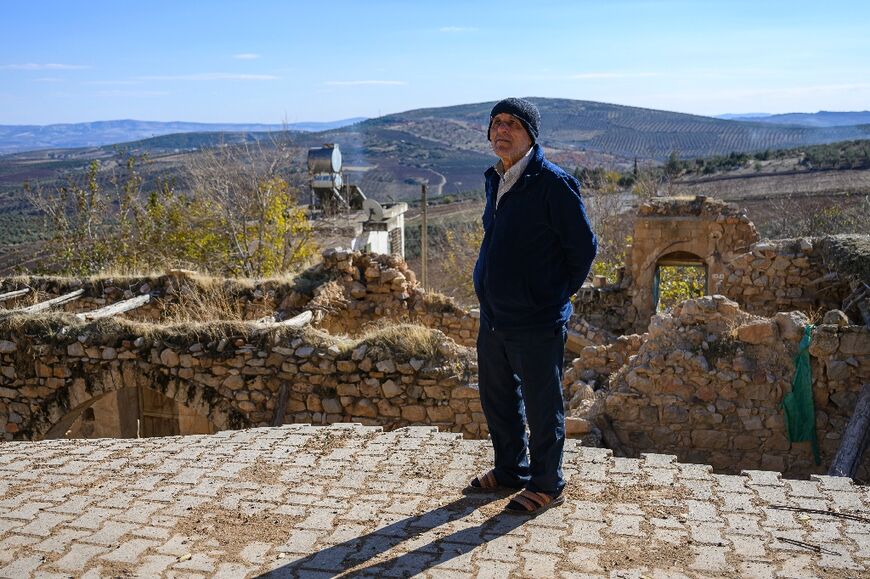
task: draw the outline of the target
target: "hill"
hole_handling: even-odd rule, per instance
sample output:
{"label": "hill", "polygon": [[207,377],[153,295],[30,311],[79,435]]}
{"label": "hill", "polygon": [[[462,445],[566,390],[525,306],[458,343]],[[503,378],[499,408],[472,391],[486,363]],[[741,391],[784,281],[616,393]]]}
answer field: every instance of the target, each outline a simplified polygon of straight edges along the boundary
{"label": "hill", "polygon": [[133,141],[156,136],[184,133],[214,133],[296,131],[323,131],[359,122],[364,118],[353,118],[331,122],[303,122],[284,125],[278,124],[228,124],[177,122],[158,122],[134,120],[116,120],[85,123],[41,125],[0,125],[0,154],[46,149],[93,147]]}
{"label": "hill", "polygon": [[[482,190],[482,172],[494,161],[485,135],[486,124],[493,102],[486,102],[403,112],[314,133],[293,132],[237,131],[175,133],[124,143],[122,148],[138,154],[147,154],[152,161],[147,177],[180,175],[198,150],[224,143],[263,142],[265,147],[275,138],[289,143],[293,152],[285,170],[294,185],[305,188],[307,148],[329,142],[340,143],[344,159],[346,181],[361,186],[366,195],[382,201],[417,199],[422,181],[430,184],[430,197],[473,194]],[[635,160],[664,160],[672,151],[687,159],[724,155],[735,151],[748,153],[870,138],[870,126],[804,127],[719,119],[671,112],[578,100],[532,98],[542,112],[542,143],[551,159],[571,170],[579,166],[629,169]],[[79,174],[93,158],[110,162],[118,146],[106,145],[98,147],[44,150],[0,156],[0,220],[11,215],[18,219],[28,211],[19,191],[24,180],[38,180],[47,185],[67,176]],[[19,220],[15,222],[16,232],[30,227]]]}
{"label": "hill", "polygon": [[832,127],[862,125],[870,124],[870,111],[843,112],[820,111],[816,113],[797,113],[775,114],[754,113],[742,115],[738,114],[719,115],[717,118],[732,120],[754,121],[763,123],[812,127]]}

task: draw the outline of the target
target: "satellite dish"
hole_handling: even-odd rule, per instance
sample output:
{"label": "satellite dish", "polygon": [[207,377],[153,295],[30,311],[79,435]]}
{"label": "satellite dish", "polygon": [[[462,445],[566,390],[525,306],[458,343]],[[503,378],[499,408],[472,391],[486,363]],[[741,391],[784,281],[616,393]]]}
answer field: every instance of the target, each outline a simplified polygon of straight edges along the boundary
{"label": "satellite dish", "polygon": [[368,198],[363,201],[362,206],[363,211],[369,214],[369,220],[384,220],[384,215],[383,208],[378,202],[370,198]]}

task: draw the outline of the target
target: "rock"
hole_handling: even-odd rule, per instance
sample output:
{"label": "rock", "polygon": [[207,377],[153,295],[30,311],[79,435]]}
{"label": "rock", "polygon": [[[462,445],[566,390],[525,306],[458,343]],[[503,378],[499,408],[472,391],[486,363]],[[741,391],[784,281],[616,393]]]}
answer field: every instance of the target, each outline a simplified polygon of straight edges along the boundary
{"label": "rock", "polygon": [[300,358],[305,358],[309,357],[313,354],[314,348],[310,346],[304,346],[299,348],[295,350],[295,355]]}
{"label": "rock", "polygon": [[840,336],[840,350],[843,354],[852,355],[867,356],[870,352],[870,331],[862,327],[852,331],[848,331]]}
{"label": "rock", "polygon": [[392,380],[386,380],[381,386],[382,391],[385,398],[391,398],[399,396],[404,393],[404,388],[396,383]]}
{"label": "rock", "polygon": [[86,354],[83,345],[77,341],[67,346],[67,354],[72,357],[82,357]]}
{"label": "rock", "polygon": [[396,369],[395,362],[390,359],[386,360],[383,360],[376,363],[377,370],[386,374],[396,373]]}
{"label": "rock", "polygon": [[476,388],[468,386],[459,386],[452,389],[451,394],[451,398],[462,399],[474,399],[479,398],[479,390]]}
{"label": "rock", "polygon": [[339,400],[335,398],[325,398],[321,400],[321,404],[325,412],[329,414],[339,414],[343,413],[343,408]]}
{"label": "rock", "polygon": [[17,351],[17,346],[14,342],[6,340],[0,340],[0,354],[11,353]]}
{"label": "rock", "polygon": [[402,418],[410,422],[421,422],[425,420],[427,415],[424,407],[419,405],[410,405],[402,407],[401,412]]}
{"label": "rock", "polygon": [[170,368],[175,367],[179,365],[179,357],[177,353],[173,350],[169,348],[165,348],[160,354],[160,359],[161,363]]}
{"label": "rock", "polygon": [[850,366],[844,361],[832,360],[828,359],[826,363],[826,373],[829,381],[838,381],[847,380],[850,374]]}
{"label": "rock", "polygon": [[849,319],[843,311],[836,309],[826,312],[823,318],[823,324],[839,326],[840,327],[849,325]]}
{"label": "rock", "polygon": [[797,311],[779,312],[773,317],[776,323],[781,337],[785,340],[790,341],[799,341],[803,336],[805,326],[809,323],[809,319],[804,313]]}
{"label": "rock", "polygon": [[592,425],[585,419],[577,417],[569,417],[565,417],[565,434],[568,436],[582,436],[588,434],[592,431]]}
{"label": "rock", "polygon": [[691,435],[692,445],[697,448],[704,449],[728,449],[729,437],[727,432],[716,430],[694,430]]}
{"label": "rock", "polygon": [[431,406],[426,408],[427,415],[430,421],[438,423],[448,423],[453,421],[454,411],[448,406]]}
{"label": "rock", "polygon": [[808,353],[817,358],[825,358],[837,351],[840,345],[839,337],[835,326],[820,326],[815,329],[812,335]]}
{"label": "rock", "polygon": [[365,285],[355,280],[351,286],[350,291],[351,297],[355,299],[361,299],[365,297],[367,293],[367,289]]}
{"label": "rock", "polygon": [[376,418],[378,415],[378,409],[372,401],[368,399],[361,399],[351,407],[350,413],[354,416],[359,416],[369,418]]}
{"label": "rock", "polygon": [[244,378],[239,375],[230,375],[222,382],[222,386],[231,390],[237,390],[243,387],[245,383]]}
{"label": "rock", "polygon": [[768,320],[759,320],[750,322],[739,327],[737,331],[739,340],[751,344],[771,344],[774,342],[777,330],[776,324]]}

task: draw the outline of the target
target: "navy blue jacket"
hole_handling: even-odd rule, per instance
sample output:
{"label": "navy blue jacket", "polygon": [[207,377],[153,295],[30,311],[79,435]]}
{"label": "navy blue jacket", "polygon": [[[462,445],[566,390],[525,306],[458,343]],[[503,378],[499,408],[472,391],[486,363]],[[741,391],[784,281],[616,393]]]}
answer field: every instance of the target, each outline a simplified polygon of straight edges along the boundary
{"label": "navy blue jacket", "polygon": [[540,145],[536,144],[526,169],[515,185],[503,197],[497,209],[496,204],[499,176],[493,167],[486,172],[486,204],[483,216],[484,236],[473,276],[475,288],[481,307],[481,323],[497,330],[523,330],[555,328],[566,323],[572,312],[570,298],[580,287],[588,274],[597,250],[597,241],[591,229],[580,194],[579,181],[545,159]]}

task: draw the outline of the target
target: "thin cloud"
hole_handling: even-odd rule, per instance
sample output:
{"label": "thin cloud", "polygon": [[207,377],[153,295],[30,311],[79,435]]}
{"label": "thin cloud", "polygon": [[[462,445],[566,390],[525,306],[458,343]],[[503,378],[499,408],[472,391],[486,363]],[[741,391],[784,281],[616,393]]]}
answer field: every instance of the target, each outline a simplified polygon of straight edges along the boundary
{"label": "thin cloud", "polygon": [[168,75],[148,76],[136,77],[140,80],[151,81],[258,81],[277,80],[280,78],[273,75],[253,74],[215,73],[197,73],[199,74],[179,75]]}
{"label": "thin cloud", "polygon": [[0,65],[0,69],[17,70],[74,70],[91,68],[87,65],[62,64],[60,63],[22,63],[20,64],[12,64]]}
{"label": "thin cloud", "polygon": [[143,81],[139,80],[95,80],[93,81],[84,81],[81,83],[86,85],[107,86],[111,86],[120,85],[124,86],[131,85],[137,85],[142,84]]}
{"label": "thin cloud", "polygon": [[572,75],[568,78],[579,80],[610,79],[641,78],[649,78],[662,76],[662,73],[646,72],[590,72],[588,73],[581,73]]}
{"label": "thin cloud", "polygon": [[135,91],[114,89],[116,90],[108,90],[98,91],[93,94],[97,97],[106,97],[113,98],[117,97],[132,98],[144,98],[159,97],[168,95],[171,93],[164,91]]}
{"label": "thin cloud", "polygon": [[446,33],[457,33],[474,32],[478,30],[478,28],[472,27],[448,26],[439,28],[439,32]]}
{"label": "thin cloud", "polygon": [[261,55],[254,53],[240,53],[233,55],[233,58],[239,60],[251,60],[260,59]]}
{"label": "thin cloud", "polygon": [[64,79],[59,78],[55,77],[44,77],[40,78],[37,78],[33,79],[33,82],[48,83],[59,83],[64,82]]}
{"label": "thin cloud", "polygon": [[328,81],[324,84],[331,86],[350,86],[373,85],[396,86],[405,85],[409,84],[405,81],[389,80],[354,80],[352,81]]}

